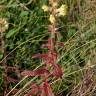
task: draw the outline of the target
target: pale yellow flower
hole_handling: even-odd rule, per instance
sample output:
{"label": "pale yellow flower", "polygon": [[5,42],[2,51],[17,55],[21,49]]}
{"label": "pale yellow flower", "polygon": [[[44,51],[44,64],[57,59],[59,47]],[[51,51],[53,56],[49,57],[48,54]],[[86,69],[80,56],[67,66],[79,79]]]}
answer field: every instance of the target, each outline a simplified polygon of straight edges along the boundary
{"label": "pale yellow flower", "polygon": [[54,24],[56,20],[54,16],[55,15],[50,15],[49,20],[50,22]]}
{"label": "pale yellow flower", "polygon": [[57,9],[58,16],[65,16],[67,13],[67,7],[68,9],[67,5],[63,5],[65,4],[61,5],[61,7]]}
{"label": "pale yellow flower", "polygon": [[49,9],[47,5],[43,5],[42,8],[44,12],[48,11]]}
{"label": "pale yellow flower", "polygon": [[4,18],[0,18],[0,32],[4,32],[8,29],[9,25],[6,19]]}

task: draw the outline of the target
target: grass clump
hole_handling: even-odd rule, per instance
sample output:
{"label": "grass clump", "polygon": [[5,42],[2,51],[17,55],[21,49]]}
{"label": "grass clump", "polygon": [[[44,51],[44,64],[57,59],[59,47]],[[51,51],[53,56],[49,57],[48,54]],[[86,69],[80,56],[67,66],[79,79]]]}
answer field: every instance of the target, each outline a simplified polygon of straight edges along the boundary
{"label": "grass clump", "polygon": [[[52,27],[53,29],[52,25],[56,24],[54,30],[54,31],[58,31],[55,39],[55,43],[56,45],[53,44],[58,55],[56,62],[57,63],[61,66],[63,73],[62,79],[50,78],[49,77],[50,85],[55,95],[58,96],[95,96],[95,80],[96,82],[95,78],[96,72],[95,74],[96,52],[96,26],[95,28],[96,22],[96,17],[95,12],[96,14],[96,8],[95,6],[96,2],[93,0],[61,0],[59,3],[59,0],[55,3],[52,5],[58,9],[55,17],[52,10],[51,5],[48,0],[1,0],[0,3],[0,65],[0,96],[23,96],[27,93],[30,92],[30,88],[27,87],[32,83],[34,85],[31,85],[36,87],[41,84],[42,86],[42,78],[40,77],[31,78],[26,76],[23,78],[21,74],[24,70],[28,70],[35,71],[41,68],[43,68],[44,64],[44,60],[31,57],[35,54],[41,53],[45,53],[49,52],[47,51],[48,46],[45,46],[48,41],[50,37],[54,37],[54,35],[51,35]],[[52,71],[55,68],[48,67],[47,71],[48,70]],[[63,7],[67,8],[67,12],[64,11]],[[46,5],[45,7],[43,6],[42,8],[42,5]],[[66,4],[68,7],[65,6]],[[51,41],[53,42],[52,38]],[[15,95],[12,94],[14,93]]]}

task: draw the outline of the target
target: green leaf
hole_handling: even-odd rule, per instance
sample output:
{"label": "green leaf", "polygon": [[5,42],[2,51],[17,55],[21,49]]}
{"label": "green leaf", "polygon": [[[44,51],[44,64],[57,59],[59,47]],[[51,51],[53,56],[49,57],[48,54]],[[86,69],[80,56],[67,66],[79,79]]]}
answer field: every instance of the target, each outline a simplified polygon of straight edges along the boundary
{"label": "green leaf", "polygon": [[3,74],[2,76],[3,71],[1,67],[0,68],[0,87],[2,85],[3,81]]}
{"label": "green leaf", "polygon": [[3,57],[3,54],[4,53],[0,52],[0,61]]}
{"label": "green leaf", "polygon": [[3,78],[0,78],[0,87],[3,82]]}
{"label": "green leaf", "polygon": [[20,15],[20,17],[24,17],[28,16],[28,12],[26,11],[22,11]]}
{"label": "green leaf", "polygon": [[68,37],[69,37],[73,36],[76,32],[75,29],[69,29],[68,33]]}
{"label": "green leaf", "polygon": [[10,30],[6,35],[6,38],[9,38],[13,36],[17,31],[16,29],[14,29]]}

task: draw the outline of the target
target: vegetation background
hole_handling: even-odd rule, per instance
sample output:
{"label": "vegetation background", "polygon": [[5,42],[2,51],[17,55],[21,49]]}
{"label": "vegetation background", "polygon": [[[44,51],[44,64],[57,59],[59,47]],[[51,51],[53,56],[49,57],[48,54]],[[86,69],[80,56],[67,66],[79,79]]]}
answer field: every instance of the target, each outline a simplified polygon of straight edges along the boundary
{"label": "vegetation background", "polygon": [[[58,0],[60,1],[60,5],[65,3],[68,7],[68,11],[66,16],[58,18],[58,29],[61,35],[59,37],[58,35],[58,40],[64,42],[64,47],[60,48],[58,48],[58,52],[60,53],[60,58],[58,59],[59,65],[60,63],[64,72],[63,78],[57,83],[55,82],[57,81],[52,80],[52,87],[55,94],[56,92],[56,96],[96,96],[96,71],[95,67],[96,63],[96,0]],[[7,92],[17,85],[17,84],[14,80],[11,84],[9,79],[4,78],[5,74],[7,77],[11,77],[17,80],[21,80],[22,78],[20,74],[21,71],[26,70],[33,70],[38,67],[43,65],[42,64],[42,60],[36,59],[32,59],[32,55],[36,54],[37,53],[41,53],[47,51],[41,49],[41,45],[45,43],[47,40],[49,36],[47,32],[48,32],[49,18],[49,14],[44,12],[41,8],[43,4],[48,4],[48,0],[0,0],[0,28],[2,28],[2,25],[1,20],[3,19],[7,22],[5,23],[7,27],[7,28],[4,27],[4,32],[0,31],[0,84],[0,96],[7,96],[5,95],[4,94],[6,86],[7,88]],[[30,83],[31,78],[26,78],[24,81],[17,86],[17,89],[22,89],[18,96],[24,96],[24,91],[27,89],[22,86],[25,86],[29,81]],[[16,72],[11,72],[7,69],[14,69],[15,71]],[[34,81],[40,80],[39,79],[39,78],[35,78]]]}

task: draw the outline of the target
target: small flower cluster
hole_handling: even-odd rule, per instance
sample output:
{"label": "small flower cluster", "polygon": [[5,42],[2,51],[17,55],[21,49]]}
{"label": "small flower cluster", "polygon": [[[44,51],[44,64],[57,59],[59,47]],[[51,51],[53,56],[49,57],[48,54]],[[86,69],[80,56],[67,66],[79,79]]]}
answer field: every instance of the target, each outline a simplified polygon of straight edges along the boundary
{"label": "small flower cluster", "polygon": [[6,19],[4,18],[0,18],[0,32],[4,32],[8,29],[9,25]]}
{"label": "small flower cluster", "polygon": [[[59,16],[65,16],[67,13],[67,7],[68,9],[67,5],[63,4],[61,6],[55,10],[57,18]],[[52,9],[53,8],[46,6],[48,5],[43,5],[42,8],[44,12],[51,11]],[[49,20],[51,23],[55,23],[56,19],[55,21],[55,16],[51,14],[49,18]],[[55,1],[52,5],[53,7],[57,7],[58,5]]]}

